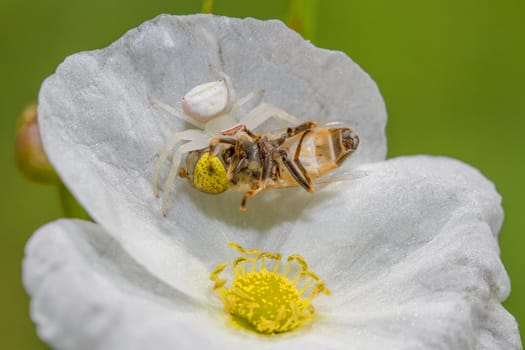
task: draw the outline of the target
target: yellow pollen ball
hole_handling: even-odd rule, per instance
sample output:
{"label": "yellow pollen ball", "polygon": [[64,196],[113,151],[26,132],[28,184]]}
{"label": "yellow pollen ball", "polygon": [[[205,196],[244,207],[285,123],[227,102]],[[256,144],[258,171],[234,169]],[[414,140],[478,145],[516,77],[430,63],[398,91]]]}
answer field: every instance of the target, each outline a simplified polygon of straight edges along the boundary
{"label": "yellow pollen ball", "polygon": [[235,280],[227,293],[226,298],[230,301],[229,310],[230,314],[239,318],[247,322],[259,332],[269,334],[289,331],[297,327],[301,321],[297,316],[297,312],[303,311],[302,299],[295,285],[286,278],[278,274],[266,270],[262,270],[257,272],[251,272]]}
{"label": "yellow pollen ball", "polygon": [[230,186],[225,167],[218,157],[211,155],[211,157],[207,151],[198,160],[195,166],[193,176],[193,185],[198,189],[206,193],[215,194],[226,191]]}

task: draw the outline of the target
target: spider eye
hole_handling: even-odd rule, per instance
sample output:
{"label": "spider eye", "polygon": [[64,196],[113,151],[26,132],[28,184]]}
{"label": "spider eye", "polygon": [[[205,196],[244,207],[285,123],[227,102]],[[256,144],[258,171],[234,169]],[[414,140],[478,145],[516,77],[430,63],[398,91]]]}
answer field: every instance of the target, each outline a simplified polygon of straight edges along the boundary
{"label": "spider eye", "polygon": [[227,173],[225,167],[221,161],[217,156],[208,154],[210,152],[204,152],[197,162],[194,168],[193,179],[193,185],[198,189],[203,192],[211,194],[217,194],[225,191],[230,187],[230,183],[227,177]]}

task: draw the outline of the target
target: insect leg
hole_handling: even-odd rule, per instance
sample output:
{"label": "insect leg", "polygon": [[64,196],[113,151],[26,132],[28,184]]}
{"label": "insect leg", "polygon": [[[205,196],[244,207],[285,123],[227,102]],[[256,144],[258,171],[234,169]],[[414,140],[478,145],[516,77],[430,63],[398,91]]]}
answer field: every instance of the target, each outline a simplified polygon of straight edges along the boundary
{"label": "insect leg", "polygon": [[[288,127],[284,133],[277,139],[275,141],[279,144],[277,145],[282,145],[286,140],[297,135],[301,133],[307,132],[307,133],[314,129],[317,125],[317,123],[312,121],[308,121],[310,122],[305,122],[295,127]],[[304,138],[304,137],[304,135],[300,141],[301,144]]]}
{"label": "insect leg", "polygon": [[242,131],[249,135],[252,139],[258,140],[262,137],[258,135],[249,130],[246,125],[242,124],[237,124],[233,126],[220,132],[221,135],[230,136],[235,135],[238,131]]}
{"label": "insect leg", "polygon": [[299,170],[310,187],[312,187],[312,182],[311,178],[299,158],[301,152],[302,146],[302,144],[306,135],[312,131],[312,129],[307,129],[307,130],[303,132],[296,148],[294,156],[294,163],[299,169]]}
{"label": "insect leg", "polygon": [[[286,160],[289,160],[288,156],[285,151],[280,153],[287,156],[283,159],[284,164],[297,182],[308,191],[311,192],[313,191],[311,178],[299,158],[301,152],[302,146],[305,136],[313,130],[317,126],[317,122],[309,121],[301,124],[295,127],[291,127],[287,129],[286,133],[281,136],[277,142],[280,145],[285,142],[289,138],[301,134],[299,141],[295,150],[294,158],[292,164],[291,160],[288,164]],[[292,171],[286,164],[294,165],[294,169]],[[303,185],[306,184],[307,186]]]}
{"label": "insect leg", "polygon": [[247,134],[252,138],[256,140],[258,140],[262,137],[260,136],[255,134],[251,131],[248,129],[246,125],[242,125],[241,128],[241,130]]}
{"label": "insect leg", "polygon": [[215,147],[218,144],[223,143],[233,145],[235,146],[237,144],[237,140],[233,138],[224,138],[221,137],[217,138],[212,138],[209,142],[208,147],[209,145],[209,152],[211,156],[214,153]]}
{"label": "insect leg", "polygon": [[[278,151],[283,163],[296,182],[301,186],[308,192],[313,192],[313,188],[311,185],[311,180],[307,174],[307,172],[301,173],[301,171],[297,169],[295,164],[290,159],[286,151],[280,148]],[[305,178],[305,174],[309,178]]]}
{"label": "insect leg", "polygon": [[229,162],[229,164],[227,174],[227,179],[229,180],[233,179],[234,175],[234,174],[238,172],[240,168],[246,164],[247,160],[246,158],[241,157],[241,146],[240,142],[236,142],[234,146],[234,153]]}
{"label": "insect leg", "polygon": [[248,198],[253,196],[255,195],[263,189],[265,187],[259,187],[259,188],[252,190],[249,191],[245,193],[242,199],[240,209],[241,211],[245,211],[247,210],[246,206],[246,202]]}
{"label": "insect leg", "polygon": [[266,183],[270,173],[270,168],[271,160],[272,160],[269,154],[267,154],[264,158],[263,163],[263,167],[261,177],[259,180],[259,187],[255,189],[249,191],[245,193],[242,199],[240,209],[241,211],[245,211],[247,210],[246,205],[247,199],[255,195],[265,188],[266,187]]}
{"label": "insect leg", "polygon": [[189,129],[191,130],[187,130],[173,134],[164,145],[157,155],[158,157],[155,162],[153,174],[153,189],[155,196],[159,196],[158,182],[159,178],[160,170],[162,166],[166,160],[169,154],[176,145],[178,143],[182,141],[189,141],[198,139],[202,139],[204,134],[199,130]]}
{"label": "insect leg", "polygon": [[243,124],[236,124],[234,125],[221,131],[220,132],[221,135],[228,136],[232,136],[236,134],[243,126]]}
{"label": "insect leg", "polygon": [[310,122],[305,122],[295,127],[288,127],[286,133],[287,137],[292,137],[302,132],[309,132],[317,126],[317,123],[312,121],[308,121]]}

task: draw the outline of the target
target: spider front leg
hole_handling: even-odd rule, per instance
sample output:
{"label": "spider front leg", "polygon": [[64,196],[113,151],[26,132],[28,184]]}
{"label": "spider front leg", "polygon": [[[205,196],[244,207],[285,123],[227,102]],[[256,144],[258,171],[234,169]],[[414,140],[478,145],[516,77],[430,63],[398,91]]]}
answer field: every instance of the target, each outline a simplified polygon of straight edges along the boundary
{"label": "spider front leg", "polygon": [[264,94],[265,90],[257,90],[249,93],[245,96],[234,103],[231,110],[232,115],[236,117],[239,109],[244,105],[250,101],[256,98],[261,98]]}
{"label": "spider front leg", "polygon": [[166,216],[169,197],[175,185],[176,176],[179,174],[179,170],[181,161],[183,155],[193,150],[203,149],[208,144],[208,140],[201,140],[191,141],[179,147],[175,152],[172,158],[172,163],[166,180],[164,184],[162,203],[162,214]]}
{"label": "spider front leg", "polygon": [[153,177],[153,190],[156,197],[160,196],[159,195],[158,182],[161,168],[170,153],[176,145],[178,143],[182,141],[189,141],[201,139],[205,139],[205,134],[199,130],[192,129],[179,132],[172,135],[157,154],[158,157],[156,161],[154,166]]}
{"label": "spider front leg", "polygon": [[268,120],[273,118],[277,120],[281,121],[289,125],[298,125],[302,123],[302,121],[296,117],[288,113],[282,109],[273,105],[266,103],[261,103],[256,107],[246,114],[246,116],[240,119],[240,123],[246,125],[248,129],[252,130],[256,128],[264,123]]}

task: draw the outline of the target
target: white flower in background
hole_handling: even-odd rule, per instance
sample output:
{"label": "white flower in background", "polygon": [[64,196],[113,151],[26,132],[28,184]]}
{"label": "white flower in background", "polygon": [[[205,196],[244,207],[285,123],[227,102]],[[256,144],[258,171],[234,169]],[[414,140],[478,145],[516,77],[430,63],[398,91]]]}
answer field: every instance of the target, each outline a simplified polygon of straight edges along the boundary
{"label": "white flower in background", "polygon": [[[500,304],[509,294],[509,281],[499,257],[497,238],[503,216],[499,197],[492,184],[475,169],[452,159],[423,156],[405,157],[384,161],[386,146],[384,131],[387,114],[374,81],[344,54],[316,48],[276,21],[244,20],[201,15],[183,17],[161,16],[130,32],[106,49],[71,55],[43,85],[39,99],[39,116],[44,146],[55,169],[97,223],[75,220],[58,220],[39,229],[28,244],[23,269],[25,286],[31,297],[31,314],[41,338],[56,349],[257,349],[521,349],[516,322]],[[231,76],[239,96],[261,88],[266,91],[263,99],[305,120],[342,120],[357,131],[361,141],[358,151],[336,171],[357,169],[368,174],[356,180],[330,184],[310,195],[299,188],[265,191],[249,201],[248,212],[239,212],[240,193],[228,192],[214,196],[198,192],[182,181],[171,196],[167,218],[161,215],[160,202],[152,193],[151,179],[154,156],[169,135],[164,117],[147,100],[151,95],[175,107],[187,90],[214,78],[207,65],[215,65]],[[252,319],[254,328],[273,329],[283,333],[268,336],[239,327],[224,310],[238,309],[238,315],[248,315],[253,304],[234,301],[232,265],[237,266],[237,283],[259,253],[239,247],[265,252],[266,268],[293,279],[298,270],[286,272],[287,256],[315,278],[297,283],[283,280],[273,296],[278,301],[289,283],[292,291],[310,283],[302,298],[287,310],[277,306],[278,322],[259,316]],[[188,127],[174,118],[170,127],[177,131]],[[261,289],[253,282],[254,297]],[[289,326],[275,328],[281,320]],[[313,293],[319,296],[302,304]]]}

